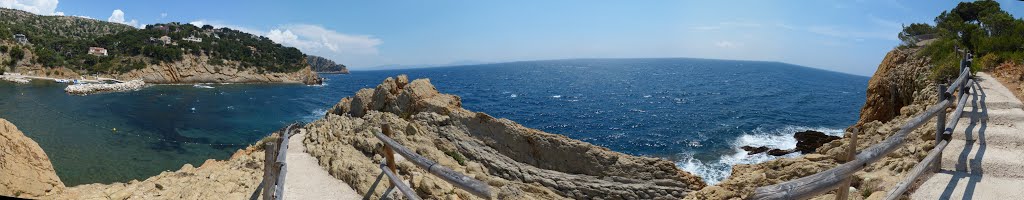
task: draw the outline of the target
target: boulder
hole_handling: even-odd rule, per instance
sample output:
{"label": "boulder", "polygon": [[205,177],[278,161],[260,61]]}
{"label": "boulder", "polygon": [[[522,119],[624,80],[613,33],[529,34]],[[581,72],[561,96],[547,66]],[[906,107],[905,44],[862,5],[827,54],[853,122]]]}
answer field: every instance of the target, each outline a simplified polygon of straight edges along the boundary
{"label": "boulder", "polygon": [[818,147],[819,147],[834,140],[840,139],[841,137],[827,135],[821,132],[810,130],[794,133],[794,138],[797,139],[796,151],[798,151],[804,154],[814,153]]}
{"label": "boulder", "polygon": [[26,136],[12,124],[4,119],[0,119],[0,196],[8,196],[24,198],[36,198],[60,192],[66,187],[56,174],[54,169],[48,157],[38,144]]}
{"label": "boulder", "polygon": [[761,153],[766,152],[773,149],[766,147],[762,146],[760,147],[744,146],[740,148],[748,152],[747,155],[751,155]]}

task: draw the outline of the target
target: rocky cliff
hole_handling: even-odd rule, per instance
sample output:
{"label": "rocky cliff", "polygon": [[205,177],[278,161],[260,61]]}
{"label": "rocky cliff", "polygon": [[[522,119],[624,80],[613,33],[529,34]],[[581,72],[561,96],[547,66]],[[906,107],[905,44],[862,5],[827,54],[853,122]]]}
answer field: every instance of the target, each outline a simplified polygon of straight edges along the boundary
{"label": "rocky cliff", "polygon": [[[808,154],[794,158],[783,158],[758,164],[734,166],[730,177],[716,185],[706,187],[687,196],[686,199],[741,199],[749,197],[757,187],[775,184],[821,172],[845,162],[846,149],[849,145],[850,132],[855,129],[859,130],[857,150],[860,151],[883,140],[894,133],[908,120],[936,102],[935,82],[929,79],[930,71],[929,59],[917,54],[920,48],[895,49],[888,53],[869,82],[865,104],[861,112],[861,119],[847,130],[844,138],[830,142],[817,149],[816,153]],[[900,181],[904,178],[906,172],[919,162],[934,145],[934,129],[920,128],[911,133],[904,145],[879,161],[854,174],[851,186],[854,191],[850,192],[850,199],[880,199]],[[833,199],[835,194],[831,192],[813,199]],[[932,120],[921,127],[934,127],[936,123]]]}
{"label": "rocky cliff", "polygon": [[[490,185],[498,199],[549,199],[601,197],[609,199],[666,199],[679,198],[706,185],[698,177],[677,168],[674,163],[663,159],[627,155],[563,136],[524,127],[510,120],[495,118],[487,114],[463,109],[459,96],[439,93],[427,78],[409,82],[405,76],[387,79],[374,89],[361,89],[355,96],[344,98],[321,119],[307,125],[308,135],[305,142],[309,152],[334,176],[348,183],[358,192],[365,193],[381,170],[377,167],[383,159],[380,152],[382,143],[372,135],[387,123],[395,133],[394,139],[420,154],[445,166],[481,180]],[[406,161],[398,161],[399,174],[407,179],[420,196],[427,198],[448,199],[473,199],[477,198],[453,186]],[[384,188],[379,186],[371,195],[380,195]]]}
{"label": "rocky cliff", "polygon": [[209,64],[210,57],[205,56],[185,55],[181,61],[170,63],[162,63],[154,65],[150,65],[140,70],[134,70],[121,74],[111,75],[112,78],[123,80],[133,80],[140,79],[147,83],[165,84],[170,83],[300,83],[312,85],[322,83],[321,78],[308,67],[295,72],[287,73],[260,72],[253,68],[242,67],[241,63],[232,61],[224,61],[224,64],[220,65]]}
{"label": "rocky cliff", "polygon": [[45,152],[41,149],[37,143],[27,137],[12,124],[6,120],[0,118],[0,196],[8,196],[24,198],[37,198],[44,196],[58,193],[64,190],[64,185],[57,176],[51,163]]}
{"label": "rocky cliff", "polygon": [[306,59],[309,64],[313,70],[313,71],[321,73],[331,73],[350,74],[346,66],[341,64],[338,64],[333,61],[319,56],[307,55]]}

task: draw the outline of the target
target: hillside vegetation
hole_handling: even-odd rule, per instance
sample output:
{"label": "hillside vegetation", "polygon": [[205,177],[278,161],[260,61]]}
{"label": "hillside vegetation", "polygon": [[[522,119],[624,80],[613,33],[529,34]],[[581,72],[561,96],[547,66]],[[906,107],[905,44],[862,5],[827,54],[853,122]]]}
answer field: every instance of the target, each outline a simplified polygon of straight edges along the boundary
{"label": "hillside vegetation", "polygon": [[[305,55],[296,48],[282,46],[263,36],[258,36],[227,28],[216,29],[209,25],[198,27],[190,24],[174,23],[148,25],[142,29],[121,24],[77,17],[59,16],[41,16],[22,11],[9,9],[0,9],[0,52],[11,57],[0,69],[7,67],[14,68],[27,53],[34,55],[32,62],[49,68],[66,67],[82,74],[105,74],[122,73],[159,63],[181,61],[184,54],[203,55],[210,57],[209,64],[219,65],[227,61],[238,61],[240,69],[254,67],[257,72],[294,72],[306,67]],[[108,56],[92,55],[88,53],[91,47],[106,48]],[[18,43],[12,35],[23,34],[30,40],[28,44]]]}
{"label": "hillside vegetation", "polygon": [[307,59],[308,63],[311,67],[313,71],[324,73],[336,73],[347,74],[350,72],[345,65],[336,63],[329,59],[317,56],[309,55],[308,54]]}
{"label": "hillside vegetation", "polygon": [[923,37],[933,37],[937,38],[924,48],[922,53],[931,58],[934,67],[933,79],[944,80],[956,77],[959,64],[962,54],[955,52],[957,48],[966,49],[973,53],[975,58],[972,69],[977,70],[990,69],[1004,62],[1012,62],[1021,63],[1024,58],[1024,19],[1016,18],[1000,8],[1000,3],[993,1],[978,1],[974,2],[961,2],[951,10],[940,13],[934,20],[934,25],[923,23],[915,23],[905,27],[898,37],[904,42],[901,47],[915,47],[917,42]]}

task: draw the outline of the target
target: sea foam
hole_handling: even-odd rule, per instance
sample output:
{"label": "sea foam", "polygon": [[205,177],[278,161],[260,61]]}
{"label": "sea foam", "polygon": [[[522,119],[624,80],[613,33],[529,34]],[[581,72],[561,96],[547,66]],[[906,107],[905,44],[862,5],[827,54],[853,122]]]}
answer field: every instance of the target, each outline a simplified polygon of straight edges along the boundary
{"label": "sea foam", "polygon": [[732,170],[732,166],[739,164],[755,164],[779,158],[791,158],[803,155],[797,152],[781,156],[773,156],[762,153],[752,155],[748,155],[741,147],[746,146],[765,146],[770,148],[785,149],[792,149],[796,147],[797,140],[793,138],[793,134],[800,131],[813,130],[822,132],[829,135],[842,137],[844,131],[840,129],[826,128],[822,127],[814,128],[802,126],[786,126],[781,128],[772,130],[766,130],[758,128],[746,133],[735,139],[732,145],[734,152],[730,154],[722,155],[718,160],[710,161],[704,161],[694,158],[691,153],[683,154],[681,159],[676,163],[678,167],[701,177],[704,181],[710,185],[715,185],[729,176]]}

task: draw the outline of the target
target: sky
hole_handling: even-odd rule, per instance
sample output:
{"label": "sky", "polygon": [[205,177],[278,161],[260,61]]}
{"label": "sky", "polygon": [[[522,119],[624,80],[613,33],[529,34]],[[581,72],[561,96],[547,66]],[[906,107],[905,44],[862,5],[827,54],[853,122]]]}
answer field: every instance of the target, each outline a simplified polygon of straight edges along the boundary
{"label": "sky", "polygon": [[[260,0],[238,1],[201,1],[189,0],[167,1],[81,0],[0,0],[0,7],[20,9],[38,14],[77,16],[138,26],[155,23],[178,22],[226,27],[264,36],[284,45],[298,48],[308,54],[326,57],[356,70],[368,70],[387,65],[438,65],[473,62],[492,62],[584,58],[651,58],[674,57],[776,61],[859,75],[871,76],[886,53],[899,44],[897,36],[902,24],[932,22],[935,16],[954,7],[958,1],[836,0],[791,2],[769,1],[615,1],[597,0],[533,1],[280,1]],[[1019,19],[1024,14],[1024,1],[1000,0],[1002,7]]]}

